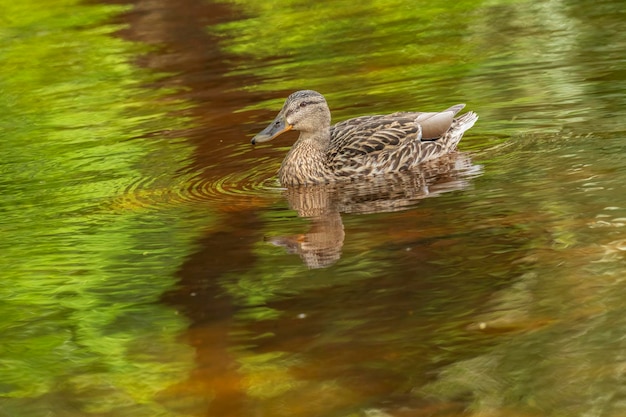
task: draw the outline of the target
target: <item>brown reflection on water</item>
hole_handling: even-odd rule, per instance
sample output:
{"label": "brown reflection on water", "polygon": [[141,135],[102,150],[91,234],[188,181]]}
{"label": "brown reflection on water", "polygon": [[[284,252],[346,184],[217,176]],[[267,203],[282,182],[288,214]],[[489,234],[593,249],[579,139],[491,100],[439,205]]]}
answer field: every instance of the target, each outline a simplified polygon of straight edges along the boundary
{"label": "brown reflection on water", "polygon": [[188,402],[207,410],[207,415],[224,416],[238,416],[245,415],[242,410],[247,399],[237,366],[233,359],[231,348],[232,341],[229,333],[234,325],[234,316],[237,310],[228,296],[224,295],[218,284],[218,280],[222,274],[244,272],[254,261],[249,247],[263,237],[252,234],[237,232],[252,229],[258,220],[253,212],[240,212],[225,219],[221,226],[205,236],[199,243],[201,249],[186,261],[179,272],[179,289],[168,294],[163,298],[165,302],[175,305],[186,315],[193,320],[185,339],[196,351],[196,367],[188,380],[171,390],[183,397],[194,397]]}
{"label": "brown reflection on water", "polygon": [[[139,61],[141,65],[170,75],[156,82],[155,87],[171,88],[175,92],[169,98],[173,100],[180,99],[193,104],[181,115],[190,117],[195,127],[177,134],[184,137],[195,146],[194,160],[190,162],[189,168],[201,172],[212,179],[226,176],[239,167],[231,163],[238,161],[231,156],[238,149],[249,149],[249,143],[245,138],[255,129],[249,125],[250,119],[258,116],[253,112],[242,113],[237,111],[251,103],[257,103],[266,97],[245,91],[242,87],[256,83],[254,77],[231,75],[241,58],[225,54],[219,46],[220,38],[210,34],[206,27],[229,21],[238,15],[229,4],[191,0],[138,0],[131,2],[133,10],[117,18],[129,26],[118,34],[123,37],[157,47],[157,52],[144,55]],[[257,157],[265,156],[264,151],[255,152]],[[110,2],[128,4],[129,2],[114,0]]]}
{"label": "brown reflection on water", "polygon": [[[182,99],[193,104],[181,115],[192,118],[194,128],[173,134],[183,137],[194,145],[194,159],[189,162],[188,170],[197,172],[196,181],[200,183],[210,183],[233,174],[240,168],[232,154],[239,148],[250,145],[245,138],[248,131],[246,125],[252,115],[235,112],[246,104],[259,101],[260,97],[244,92],[241,87],[255,81],[250,78],[224,77],[237,63],[235,57],[225,57],[219,47],[219,39],[207,33],[207,26],[229,20],[234,13],[228,5],[191,0],[136,0],[132,10],[119,18],[128,27],[120,32],[120,37],[157,46],[157,52],[148,54],[141,58],[139,64],[171,75],[159,81],[155,86],[174,89],[170,99]],[[251,200],[251,206],[222,204],[215,205],[220,214],[220,226],[210,231],[198,243],[200,249],[186,261],[178,274],[180,279],[178,289],[164,296],[164,302],[175,305],[193,321],[183,340],[196,350],[196,367],[187,381],[170,388],[164,397],[173,398],[182,410],[198,415],[232,417],[246,415],[242,408],[248,401],[232,356],[230,334],[236,309],[231,300],[218,285],[218,279],[222,274],[246,270],[255,261],[249,246],[264,238],[248,231],[259,230],[259,220],[252,207],[255,201]]]}

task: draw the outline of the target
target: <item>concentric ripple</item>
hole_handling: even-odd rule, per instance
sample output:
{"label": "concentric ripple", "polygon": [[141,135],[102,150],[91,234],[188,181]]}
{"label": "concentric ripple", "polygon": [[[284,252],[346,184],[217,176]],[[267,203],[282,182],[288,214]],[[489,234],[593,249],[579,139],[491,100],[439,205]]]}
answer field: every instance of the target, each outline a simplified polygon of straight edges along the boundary
{"label": "concentric ripple", "polygon": [[222,203],[234,204],[256,198],[263,199],[267,198],[268,194],[274,194],[279,195],[281,189],[274,174],[259,175],[257,171],[251,170],[242,172],[232,172],[217,178],[211,178],[203,174],[199,174],[187,180],[178,195],[181,201],[192,202],[205,201],[209,202],[216,201]]}
{"label": "concentric ripple", "polygon": [[146,177],[136,178],[128,183],[113,204],[117,209],[128,210],[144,209],[157,210],[166,207],[178,205],[209,204],[219,204],[221,208],[236,209],[259,205],[263,205],[268,199],[279,198],[281,190],[274,172],[257,166],[258,169],[235,171],[220,175],[214,175],[212,168],[202,172],[195,172],[173,178],[154,178]]}

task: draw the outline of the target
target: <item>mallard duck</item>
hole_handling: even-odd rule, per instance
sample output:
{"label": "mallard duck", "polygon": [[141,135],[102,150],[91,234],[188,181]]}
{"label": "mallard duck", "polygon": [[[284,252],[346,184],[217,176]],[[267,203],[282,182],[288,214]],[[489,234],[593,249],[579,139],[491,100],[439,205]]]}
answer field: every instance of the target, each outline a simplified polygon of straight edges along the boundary
{"label": "mallard duck", "polygon": [[300,131],[299,137],[286,156],[278,172],[279,181],[285,186],[329,183],[361,179],[374,175],[405,171],[455,150],[465,131],[472,127],[478,117],[474,112],[469,112],[457,118],[453,117],[466,105],[458,104],[440,112],[401,112],[385,115],[362,116],[344,121],[332,126],[330,110],[323,95],[310,89],[292,93],[272,123],[252,139],[252,144],[269,141],[290,130]]}

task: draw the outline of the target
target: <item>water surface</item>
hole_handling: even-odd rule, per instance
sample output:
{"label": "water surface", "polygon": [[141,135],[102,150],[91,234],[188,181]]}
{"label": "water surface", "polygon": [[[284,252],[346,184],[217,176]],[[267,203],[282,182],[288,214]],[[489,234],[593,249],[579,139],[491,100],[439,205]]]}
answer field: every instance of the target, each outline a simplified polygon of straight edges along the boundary
{"label": "water surface", "polygon": [[[413,4],[397,1],[348,2],[144,1],[129,2],[0,1],[0,131],[2,151],[0,158],[0,264],[5,285],[0,290],[0,416],[459,416],[619,416],[624,414],[624,279],[626,268],[625,55],[624,10],[620,1],[472,2]],[[305,87],[325,93],[336,121],[365,114],[410,110],[436,111],[462,101],[481,118],[461,142],[459,153],[426,170],[390,182],[380,181],[365,186],[296,190],[281,189],[274,176],[294,134],[253,149],[248,140],[271,120],[289,93]]]}

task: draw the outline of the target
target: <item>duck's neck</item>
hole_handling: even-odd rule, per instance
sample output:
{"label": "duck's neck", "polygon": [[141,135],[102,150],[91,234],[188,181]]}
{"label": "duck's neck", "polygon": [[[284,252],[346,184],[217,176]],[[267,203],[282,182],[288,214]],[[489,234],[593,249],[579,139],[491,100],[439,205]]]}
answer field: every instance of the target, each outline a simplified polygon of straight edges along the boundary
{"label": "duck's neck", "polygon": [[301,132],[299,137],[290,150],[283,161],[278,173],[279,179],[282,185],[305,184],[311,184],[327,182],[328,178],[332,174],[328,167],[327,153],[330,145],[330,127],[314,132]]}

